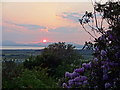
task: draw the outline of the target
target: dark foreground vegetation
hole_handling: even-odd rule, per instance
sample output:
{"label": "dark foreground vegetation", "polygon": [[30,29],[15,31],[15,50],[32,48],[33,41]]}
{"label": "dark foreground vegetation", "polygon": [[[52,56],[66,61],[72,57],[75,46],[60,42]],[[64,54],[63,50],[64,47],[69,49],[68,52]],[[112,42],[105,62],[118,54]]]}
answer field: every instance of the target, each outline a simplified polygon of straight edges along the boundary
{"label": "dark foreground vegetation", "polygon": [[[80,19],[79,20],[81,25],[85,30],[87,32],[94,38],[94,44],[88,43],[93,46],[93,51],[94,49],[93,56],[94,58],[91,60],[84,60],[82,56],[75,50],[73,45],[63,43],[58,43],[52,44],[45,48],[41,54],[37,56],[29,58],[29,62],[27,59],[24,63],[20,64],[15,64],[13,61],[3,62],[3,88],[83,88],[106,89],[116,89],[120,88],[120,2],[111,2],[111,1],[104,4],[102,4],[96,3],[94,7],[94,12],[86,12],[84,16]],[[95,33],[95,32],[100,34],[100,37],[96,37],[89,32],[85,27],[85,25],[86,25],[90,26],[91,30]],[[104,22],[108,24],[108,27],[104,26]],[[98,14],[100,14],[101,18],[99,16],[97,19]],[[99,21],[98,23],[98,19],[102,21]],[[95,24],[95,26],[92,25]]]}
{"label": "dark foreground vegetation", "polygon": [[63,76],[64,78],[64,74],[66,71],[70,71],[70,72],[75,68],[79,67],[81,65],[82,61],[83,58],[75,48],[73,45],[69,44],[66,45],[64,42],[58,42],[60,43],[55,43],[50,45],[46,48],[42,50],[40,55],[34,56],[29,57],[29,61],[28,59],[26,60],[22,63],[17,63],[13,61],[9,61],[5,60],[3,63],[3,88],[56,88],[60,87],[59,83],[58,82]]}

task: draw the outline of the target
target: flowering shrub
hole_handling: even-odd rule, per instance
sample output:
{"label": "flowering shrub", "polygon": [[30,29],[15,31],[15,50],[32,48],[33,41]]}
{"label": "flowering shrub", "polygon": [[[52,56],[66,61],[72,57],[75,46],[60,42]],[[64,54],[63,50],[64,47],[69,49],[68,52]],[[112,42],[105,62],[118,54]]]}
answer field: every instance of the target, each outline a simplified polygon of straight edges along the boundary
{"label": "flowering shrub", "polygon": [[[108,2],[105,4],[98,4],[95,6],[95,10],[98,12],[103,14],[102,19],[105,19],[107,22],[109,26],[108,30],[107,31],[102,28],[100,29],[96,24],[97,29],[98,30],[94,29],[98,32],[103,34],[98,38],[96,39],[95,37],[94,52],[93,54],[95,58],[88,63],[83,63],[81,68],[75,69],[73,72],[73,73],[66,72],[65,75],[65,83],[62,84],[63,88],[104,88],[108,89],[111,88],[120,88],[120,3],[118,2]],[[86,15],[84,15],[82,19],[79,20],[84,29],[84,24],[88,23],[92,20],[89,20],[90,18],[94,18],[93,17],[92,13],[86,13]],[[84,18],[85,16],[85,20]],[[87,18],[88,20],[86,20]],[[86,76],[86,72],[87,74]],[[96,17],[95,18],[96,20]]]}
{"label": "flowering shrub", "polygon": [[73,72],[73,73],[66,72],[65,74],[65,78],[69,81],[67,83],[63,83],[62,87],[63,86],[65,88],[70,88],[74,87],[72,88],[80,87],[84,86],[88,84],[88,78],[85,76],[84,75],[85,68],[83,67],[81,68],[75,69]]}

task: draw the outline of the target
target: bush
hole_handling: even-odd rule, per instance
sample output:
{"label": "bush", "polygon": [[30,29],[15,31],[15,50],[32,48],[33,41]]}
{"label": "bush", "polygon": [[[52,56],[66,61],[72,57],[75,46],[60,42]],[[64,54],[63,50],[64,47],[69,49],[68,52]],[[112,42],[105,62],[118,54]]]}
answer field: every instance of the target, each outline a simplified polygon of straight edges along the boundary
{"label": "bush", "polygon": [[7,82],[7,85],[3,88],[17,88],[15,89],[20,88],[57,88],[57,86],[54,80],[50,77],[48,77],[47,70],[48,69],[36,68],[33,70],[24,69],[24,70],[20,76],[13,78],[12,83]]}
{"label": "bush", "polygon": [[[115,89],[120,88],[120,3],[118,2],[108,2],[105,4],[100,4],[98,3],[96,4],[94,9],[95,9],[94,15],[92,15],[92,13],[90,13],[86,12],[84,16],[79,20],[81,25],[82,25],[85,30],[84,24],[88,24],[91,20],[89,19],[93,19],[93,16],[95,16],[95,19],[97,19],[96,16],[96,12],[99,12],[102,16],[102,20],[106,20],[109,26],[108,31],[104,30],[104,28],[100,27],[99,28],[97,24],[95,29],[93,26],[92,29],[92,30],[96,30],[98,32],[102,34],[97,40],[95,37],[94,51],[93,56],[94,54],[94,59],[88,63],[86,63],[82,64],[82,67],[74,70],[73,73],[66,72],[65,75],[65,82],[62,84],[63,88],[95,88],[100,89],[98,88],[105,89]],[[94,37],[93,34],[92,37]],[[98,23],[97,21],[95,22]],[[89,32],[88,33],[91,35]],[[87,74],[85,73],[88,72]]]}
{"label": "bush", "polygon": [[[11,87],[15,84],[14,83],[13,79],[19,76],[20,76],[20,75],[23,71],[23,65],[21,64],[17,64],[13,61],[4,61],[2,64],[2,87],[4,88]],[[12,86],[12,84],[13,84],[13,85]]]}
{"label": "bush", "polygon": [[[56,78],[61,77],[62,77],[64,71],[66,67],[64,67],[69,65],[67,64],[71,65],[71,64],[75,65],[79,65],[80,63],[80,59],[83,57],[74,49],[75,47],[70,44],[67,44],[67,45],[63,42],[58,42],[60,43],[55,43],[50,45],[46,48],[43,50],[41,55],[35,57],[31,57],[29,61],[25,61],[24,64],[25,67],[29,69],[33,69],[36,66],[40,66],[38,67],[46,68],[46,67],[50,70],[48,71],[49,75],[56,77]],[[63,69],[59,71],[60,70],[56,70],[59,69],[59,68]],[[68,68],[72,68],[71,66]]]}

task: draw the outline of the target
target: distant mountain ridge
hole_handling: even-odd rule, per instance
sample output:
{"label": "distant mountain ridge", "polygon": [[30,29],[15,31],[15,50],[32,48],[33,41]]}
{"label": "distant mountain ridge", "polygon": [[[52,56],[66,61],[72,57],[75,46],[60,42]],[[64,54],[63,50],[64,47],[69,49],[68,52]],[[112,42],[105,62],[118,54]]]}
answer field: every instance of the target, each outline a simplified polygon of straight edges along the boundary
{"label": "distant mountain ridge", "polygon": [[[2,41],[2,46],[26,46],[39,47],[46,47],[50,44],[54,43],[56,42],[52,42],[40,43],[33,43],[23,44],[17,43],[10,41]],[[82,48],[84,46],[82,45],[71,42],[64,42],[67,44],[71,44],[75,46],[77,48]]]}

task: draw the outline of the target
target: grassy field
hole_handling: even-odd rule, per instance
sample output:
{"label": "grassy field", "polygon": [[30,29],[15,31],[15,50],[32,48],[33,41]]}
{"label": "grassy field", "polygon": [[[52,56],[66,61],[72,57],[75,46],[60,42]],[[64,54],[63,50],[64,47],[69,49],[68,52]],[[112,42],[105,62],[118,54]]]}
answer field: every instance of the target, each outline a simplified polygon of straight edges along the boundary
{"label": "grassy field", "polygon": [[[15,49],[17,50],[2,50],[2,54],[1,55],[3,59],[8,59],[8,60],[12,59],[16,59],[23,60],[27,59],[31,56],[36,56],[41,54],[42,50],[33,50],[33,49],[21,50],[23,49],[19,50]],[[85,59],[92,59],[92,52],[94,51],[90,50],[78,50],[78,51],[84,58]]]}

